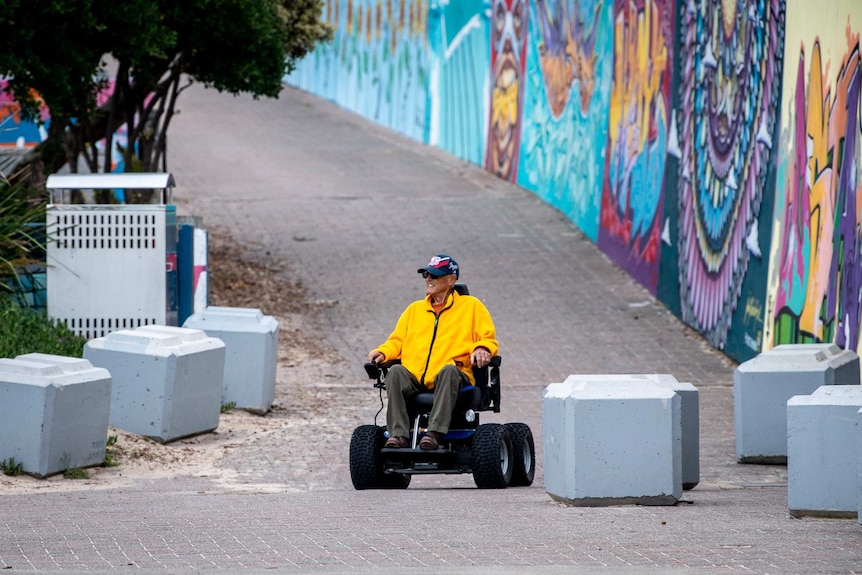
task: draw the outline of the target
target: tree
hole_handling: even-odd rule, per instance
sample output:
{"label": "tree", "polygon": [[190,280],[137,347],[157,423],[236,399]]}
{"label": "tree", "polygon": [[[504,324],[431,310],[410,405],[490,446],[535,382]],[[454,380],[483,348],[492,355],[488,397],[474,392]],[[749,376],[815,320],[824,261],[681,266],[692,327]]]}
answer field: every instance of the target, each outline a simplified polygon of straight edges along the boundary
{"label": "tree", "polygon": [[[37,120],[39,103],[44,102],[52,114],[47,138],[26,157],[32,175],[54,173],[66,163],[75,172],[82,156],[91,171],[111,171],[110,152],[100,158],[94,143],[106,137],[109,151],[113,133],[125,123],[128,131],[128,146],[123,150],[125,171],[166,171],[167,134],[179,94],[195,81],[232,94],[249,93],[256,97],[279,97],[283,78],[317,42],[331,40],[332,28],[321,20],[324,0],[83,0],[0,0],[0,37],[5,45],[0,47],[0,75],[8,77],[7,87],[22,107],[23,118]],[[97,107],[97,93],[110,89],[110,97]]]}

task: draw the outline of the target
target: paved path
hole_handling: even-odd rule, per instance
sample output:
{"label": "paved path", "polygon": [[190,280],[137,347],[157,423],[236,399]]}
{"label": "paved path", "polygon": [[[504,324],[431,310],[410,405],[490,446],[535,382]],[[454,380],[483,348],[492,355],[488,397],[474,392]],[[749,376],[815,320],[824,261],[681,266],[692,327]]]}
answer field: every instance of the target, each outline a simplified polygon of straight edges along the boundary
{"label": "paved path", "polygon": [[[0,497],[0,569],[89,571],[142,568],[164,574],[200,568],[257,571],[274,568],[345,572],[486,573],[862,573],[862,526],[852,520],[792,519],[787,513],[786,467],[736,464],[733,453],[732,362],[707,346],[597,250],[567,219],[532,195],[467,164],[386,131],[308,95],[289,89],[276,101],[252,101],[194,88],[181,97],[181,112],[172,127],[170,153],[180,211],[202,216],[206,225],[229,234],[263,261],[283,266],[283,281],[301,281],[315,302],[319,344],[342,360],[279,365],[279,393],[286,406],[267,417],[278,426],[251,446],[230,450],[218,464],[232,479],[195,475],[118,481],[114,487]],[[533,488],[479,491],[468,476],[418,476],[405,492],[356,492],[351,488],[346,459],[350,433],[357,424],[372,422],[380,403],[362,375],[361,364],[367,352],[387,335],[402,308],[424,291],[415,269],[438,251],[452,254],[462,265],[462,280],[484,301],[496,320],[503,359],[503,412],[487,421],[527,421],[541,446],[541,390],[573,373],[669,373],[701,389],[701,483],[673,507],[570,508],[551,501],[543,488],[541,464]]]}

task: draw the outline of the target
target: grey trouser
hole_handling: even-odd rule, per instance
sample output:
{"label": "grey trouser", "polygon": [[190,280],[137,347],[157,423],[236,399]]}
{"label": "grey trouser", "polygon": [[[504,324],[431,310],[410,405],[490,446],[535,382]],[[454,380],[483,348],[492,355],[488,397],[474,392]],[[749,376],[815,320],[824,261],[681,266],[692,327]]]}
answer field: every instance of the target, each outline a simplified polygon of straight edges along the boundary
{"label": "grey trouser", "polygon": [[[396,364],[389,369],[386,380],[388,402],[387,413],[387,426],[390,437],[408,437],[411,427],[407,407],[407,399],[415,394],[430,391],[423,385],[402,365]],[[461,386],[470,384],[468,378],[454,365],[447,365],[438,374],[434,380],[434,399],[429,421],[428,430],[444,434],[448,431],[455,403]]]}

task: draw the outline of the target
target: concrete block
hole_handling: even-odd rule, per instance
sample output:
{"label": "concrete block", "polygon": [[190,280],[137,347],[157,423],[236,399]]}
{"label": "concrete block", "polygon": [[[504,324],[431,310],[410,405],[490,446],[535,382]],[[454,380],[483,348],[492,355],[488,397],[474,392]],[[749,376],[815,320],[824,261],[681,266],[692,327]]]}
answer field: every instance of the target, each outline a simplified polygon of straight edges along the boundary
{"label": "concrete block", "polygon": [[672,505],[682,496],[681,397],[671,389],[657,384],[643,385],[648,379],[641,376],[571,376],[565,382],[548,385],[543,394],[543,439],[544,469],[546,490],[553,499],[580,506],[598,506],[628,504],[653,505]]}
{"label": "concrete block", "polygon": [[3,416],[0,420],[0,460],[20,462],[25,472],[38,477],[44,477],[73,468],[99,465],[104,462],[110,405],[111,375],[107,370],[95,367],[85,359],[43,354],[28,354],[12,359],[0,359],[0,403],[3,407]]}
{"label": "concrete block", "polygon": [[221,339],[225,345],[225,361],[222,403],[235,403],[236,407],[264,415],[271,407],[274,401],[278,345],[278,323],[273,316],[266,316],[258,309],[209,306],[204,312],[192,314],[184,323],[182,327],[204,330],[209,336]]}
{"label": "concrete block", "polygon": [[739,461],[745,463],[782,464],[787,463],[787,401],[793,396],[811,394],[822,385],[859,385],[859,357],[855,352],[842,349],[833,344],[789,344],[778,346],[739,365],[734,372],[734,413],[736,452]]}
{"label": "concrete block", "polygon": [[857,522],[862,525],[862,408],[857,412],[856,419],[856,454],[857,474],[856,478],[857,508]]}
{"label": "concrete block", "polygon": [[203,331],[179,327],[148,325],[129,330],[116,331],[86,342],[83,356],[95,365],[109,369],[113,378],[110,414],[110,424],[118,428],[166,442],[213,430],[219,425],[225,352],[225,344],[217,338],[208,337]]}
{"label": "concrete block", "polygon": [[844,386],[822,386],[812,394],[791,397],[787,404],[788,452],[788,505],[791,516],[857,517],[858,512],[856,435],[857,415],[862,405],[862,385]]}
{"label": "concrete block", "polygon": [[656,384],[672,390],[680,395],[681,405],[681,447],[682,469],[682,490],[692,490],[699,482],[699,391],[692,383],[678,382],[672,374],[632,374],[623,376],[602,374],[592,374],[590,375],[571,375],[566,381],[583,388],[591,382],[614,381],[619,381],[621,377],[628,382],[642,382],[646,384]]}

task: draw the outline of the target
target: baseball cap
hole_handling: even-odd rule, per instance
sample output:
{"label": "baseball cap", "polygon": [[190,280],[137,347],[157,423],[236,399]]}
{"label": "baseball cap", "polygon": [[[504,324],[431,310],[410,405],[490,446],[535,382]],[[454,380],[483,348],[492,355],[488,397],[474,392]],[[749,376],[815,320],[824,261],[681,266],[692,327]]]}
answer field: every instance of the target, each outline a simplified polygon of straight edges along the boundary
{"label": "baseball cap", "polygon": [[418,269],[417,272],[421,273],[425,270],[435,277],[439,277],[450,274],[454,274],[458,279],[459,273],[459,266],[457,262],[449,256],[444,254],[439,254],[431,258],[431,259],[426,266]]}

